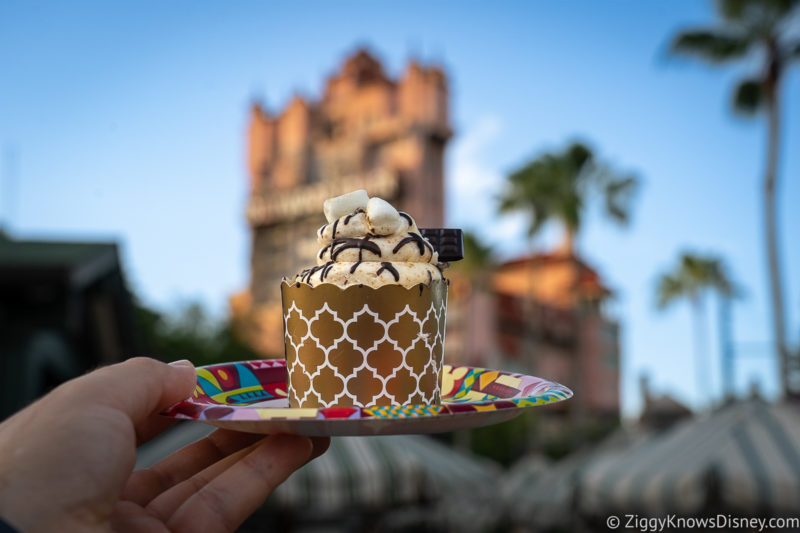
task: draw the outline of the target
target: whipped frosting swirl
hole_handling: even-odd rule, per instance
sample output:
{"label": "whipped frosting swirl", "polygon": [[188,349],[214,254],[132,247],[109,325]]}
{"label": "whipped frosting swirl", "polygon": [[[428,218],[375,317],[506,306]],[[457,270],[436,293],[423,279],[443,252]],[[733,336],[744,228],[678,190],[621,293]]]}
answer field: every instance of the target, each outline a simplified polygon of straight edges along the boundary
{"label": "whipped frosting swirl", "polygon": [[432,246],[421,234],[413,218],[406,213],[397,211],[389,204],[379,198],[371,198],[365,208],[361,207],[322,226],[317,233],[317,240],[321,247],[317,254],[317,265],[306,269],[296,275],[293,281],[315,286],[322,283],[334,284],[344,288],[353,285],[365,285],[375,288],[390,284],[399,284],[407,288],[443,279],[437,253]]}

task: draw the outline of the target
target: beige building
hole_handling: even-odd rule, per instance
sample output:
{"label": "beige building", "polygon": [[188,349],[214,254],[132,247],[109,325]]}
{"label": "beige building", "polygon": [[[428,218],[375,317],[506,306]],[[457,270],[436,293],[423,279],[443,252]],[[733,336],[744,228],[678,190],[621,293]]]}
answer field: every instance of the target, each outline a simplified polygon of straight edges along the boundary
{"label": "beige building", "polygon": [[506,262],[478,277],[451,275],[447,322],[446,359],[452,363],[503,369],[540,376],[564,384],[575,390],[577,398],[547,409],[555,411],[580,407],[589,415],[615,419],[619,414],[620,353],[618,324],[608,316],[604,303],[613,295],[594,269],[565,247],[550,253],[541,253]]}
{"label": "beige building", "polygon": [[582,406],[588,414],[618,417],[620,407],[620,364],[619,325],[606,313],[605,304],[612,294],[596,271],[579,257],[564,248],[549,253],[538,254],[502,264],[493,277],[493,286],[497,299],[497,342],[501,357],[510,364],[567,385],[581,393],[573,402],[572,408]]}

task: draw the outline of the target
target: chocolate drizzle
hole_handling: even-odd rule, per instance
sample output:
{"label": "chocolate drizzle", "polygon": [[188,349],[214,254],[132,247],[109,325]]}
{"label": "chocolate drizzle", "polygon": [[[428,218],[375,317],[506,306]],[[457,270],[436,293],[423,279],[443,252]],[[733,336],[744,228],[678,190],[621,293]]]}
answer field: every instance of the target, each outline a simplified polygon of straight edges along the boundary
{"label": "chocolate drizzle", "polygon": [[299,274],[300,280],[306,283],[310,284],[311,278],[316,273],[321,271],[320,276],[320,281],[324,281],[324,280],[330,272],[333,267],[334,263],[333,261],[329,261],[323,265],[315,266],[311,268],[305,269]]}
{"label": "chocolate drizzle", "polygon": [[320,280],[323,281],[327,276],[330,272],[334,265],[334,261],[329,261],[331,262],[326,263],[324,267],[320,276]]}
{"label": "chocolate drizzle", "polygon": [[381,248],[375,243],[370,241],[369,237],[362,239],[351,238],[334,240],[331,244],[331,260],[335,260],[341,252],[347,249],[355,248],[359,249],[359,260],[362,260],[362,254],[364,250],[371,252],[381,258]]}
{"label": "chocolate drizzle", "polygon": [[407,213],[400,211],[397,213],[402,217],[407,220],[409,227],[413,226],[413,219]]}
{"label": "chocolate drizzle", "polygon": [[[343,225],[348,225],[351,219],[355,216],[366,211],[362,210],[364,209],[359,208],[345,217],[344,216]],[[333,241],[336,237],[339,221],[342,219],[338,218],[332,223],[332,231],[331,238]],[[321,239],[324,237],[324,230],[328,225],[326,224],[319,228],[317,232],[318,237]]]}
{"label": "chocolate drizzle", "polygon": [[420,256],[424,256],[426,247],[430,249],[433,254],[433,247],[424,239],[417,233],[409,232],[407,237],[400,241],[393,249],[393,253],[397,253],[401,248],[407,244],[411,243],[415,243],[418,248]]}
{"label": "chocolate drizzle", "polygon": [[305,269],[298,275],[303,283],[307,283],[311,286],[311,277],[318,272],[320,272],[319,279],[321,281],[325,281],[325,279],[328,275],[333,267],[333,261],[329,261],[323,265],[319,265],[314,267]]}
{"label": "chocolate drizzle", "polygon": [[330,243],[326,245],[319,251],[318,256],[319,259],[323,259],[321,258],[323,257],[325,252],[331,247],[332,243]]}
{"label": "chocolate drizzle", "polygon": [[355,272],[362,262],[360,258],[359,257],[359,261],[353,264],[350,269],[350,274],[354,274]]}
{"label": "chocolate drizzle", "polygon": [[399,272],[397,270],[390,262],[381,262],[381,268],[376,271],[376,276],[380,276],[383,271],[385,270],[391,273],[394,278],[395,282],[398,282],[400,278]]}
{"label": "chocolate drizzle", "polygon": [[360,213],[364,213],[364,210],[360,208],[357,209],[352,213],[346,216],[344,220],[344,225],[348,225],[348,224],[352,217]]}

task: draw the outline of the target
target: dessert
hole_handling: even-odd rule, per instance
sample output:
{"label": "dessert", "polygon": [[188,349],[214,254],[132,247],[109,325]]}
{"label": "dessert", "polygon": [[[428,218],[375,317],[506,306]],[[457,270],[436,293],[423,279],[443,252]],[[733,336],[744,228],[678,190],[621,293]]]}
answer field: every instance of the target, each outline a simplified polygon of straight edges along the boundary
{"label": "dessert", "polygon": [[[375,288],[390,284],[398,284],[407,288],[443,279],[437,253],[432,246],[421,234],[414,221],[408,214],[398,211],[387,202],[379,198],[368,199],[363,190],[326,201],[344,200],[327,206],[325,212],[329,222],[318,230],[317,239],[321,247],[317,255],[317,265],[304,270],[295,277],[295,281],[315,286],[321,283],[330,283],[343,288],[352,285],[365,285]],[[358,195],[357,201],[351,198]]]}
{"label": "dessert", "polygon": [[316,233],[320,247],[316,264],[282,282],[285,342],[290,407],[372,406],[434,404],[440,401],[440,377],[444,339],[447,286],[436,249],[424,238],[412,217],[379,198],[371,198],[362,190],[327,200],[323,208],[327,221]]}

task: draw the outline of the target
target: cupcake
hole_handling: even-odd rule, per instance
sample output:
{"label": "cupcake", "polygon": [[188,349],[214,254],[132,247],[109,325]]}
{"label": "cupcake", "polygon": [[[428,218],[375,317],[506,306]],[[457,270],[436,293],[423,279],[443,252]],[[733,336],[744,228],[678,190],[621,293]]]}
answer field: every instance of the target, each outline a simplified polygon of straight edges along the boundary
{"label": "cupcake", "polygon": [[436,250],[421,234],[412,217],[379,198],[369,198],[366,191],[360,190],[325,201],[324,212],[328,223],[317,230],[319,249],[317,263],[281,283],[289,402],[291,407],[374,406],[436,404],[441,401],[440,378],[444,345],[447,286]]}

